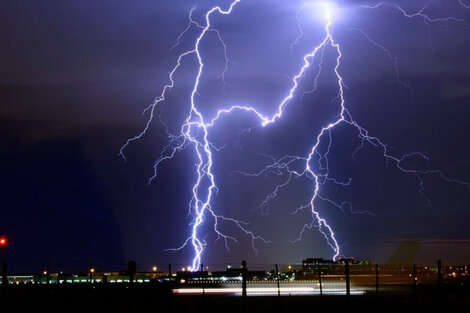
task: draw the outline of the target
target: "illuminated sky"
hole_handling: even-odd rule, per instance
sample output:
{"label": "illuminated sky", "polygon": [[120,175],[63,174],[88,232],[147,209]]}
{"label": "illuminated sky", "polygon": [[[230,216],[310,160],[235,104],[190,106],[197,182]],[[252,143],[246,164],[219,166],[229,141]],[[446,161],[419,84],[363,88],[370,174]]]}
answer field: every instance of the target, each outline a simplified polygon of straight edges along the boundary
{"label": "illuminated sky", "polygon": [[[121,263],[132,257],[141,263],[170,262],[189,263],[192,252],[166,253],[163,249],[177,247],[187,238],[190,219],[185,219],[192,185],[194,157],[189,149],[160,167],[159,176],[149,187],[146,180],[153,174],[152,164],[167,140],[161,123],[154,122],[146,136],[126,150],[127,164],[117,156],[120,146],[143,127],[146,119],[140,113],[159,94],[178,55],[190,47],[197,33],[195,28],[182,36],[180,46],[168,51],[188,22],[188,13],[197,2],[194,18],[201,19],[202,14],[217,1],[67,1],[20,1],[9,3],[1,16],[0,111],[2,144],[0,150],[4,216],[0,221],[0,231],[12,237],[11,258],[25,264],[47,262],[56,263],[95,260],[104,264]],[[334,36],[344,52],[340,70],[347,86],[346,102],[355,119],[399,154],[420,150],[430,157],[427,164],[416,161],[415,167],[439,168],[450,177],[470,182],[468,139],[469,105],[470,27],[463,22],[453,21],[426,24],[420,17],[407,19],[394,7],[386,6],[373,10],[362,9],[357,0],[338,4],[338,16],[334,24]],[[263,154],[279,157],[286,154],[305,154],[322,124],[338,112],[332,100],[337,95],[330,57],[325,59],[323,74],[316,92],[292,99],[285,116],[271,128],[239,134],[240,130],[253,125],[253,118],[236,114],[218,127],[213,142],[224,147],[214,158],[219,191],[214,203],[225,214],[251,222],[249,228],[272,242],[268,245],[258,243],[259,255],[252,253],[249,239],[239,234],[240,243],[231,245],[231,253],[208,236],[207,262],[246,259],[259,263],[299,261],[306,256],[331,257],[331,251],[320,234],[314,230],[307,232],[301,242],[292,245],[307,215],[289,215],[310,194],[311,182],[296,180],[263,210],[256,210],[267,194],[286,176],[252,178],[239,175],[236,171],[257,171],[270,162]],[[356,211],[370,210],[374,215],[354,215],[324,203],[320,210],[334,227],[344,254],[384,262],[393,250],[390,241],[402,238],[469,238],[468,187],[446,183],[433,174],[425,178],[426,194],[433,204],[430,208],[419,192],[416,177],[403,174],[381,157],[381,151],[369,146],[352,155],[361,142],[349,127],[340,127],[334,132],[330,161],[331,174],[341,180],[353,179],[350,187],[326,186],[324,195],[339,202],[351,201]],[[299,13],[304,36],[291,50],[298,33],[296,13],[302,5],[302,1],[245,1],[228,17],[215,17],[214,24],[223,35],[231,62],[225,76],[225,89],[219,76],[224,65],[223,50],[214,35],[201,46],[209,65],[200,90],[201,111],[209,115],[226,104],[249,103],[266,114],[271,114],[290,87],[291,77],[297,73],[303,58],[323,38],[323,26],[315,10],[305,9]],[[197,64],[189,58],[176,76],[178,83],[168,98],[162,118],[172,131],[179,126],[188,107],[188,97]],[[459,5],[458,1],[434,1],[424,12],[433,18],[452,16],[470,23],[470,10]],[[369,42],[366,36],[353,29],[362,29],[368,36],[388,49],[398,61],[401,80],[411,87],[414,93],[397,82],[394,64],[381,49]],[[302,90],[310,90],[315,76],[313,69],[302,80]],[[414,1],[415,5],[402,5],[408,12],[417,12],[427,1]],[[419,258],[424,261],[436,258],[434,254],[424,249]],[[455,254],[462,260],[469,255]]]}

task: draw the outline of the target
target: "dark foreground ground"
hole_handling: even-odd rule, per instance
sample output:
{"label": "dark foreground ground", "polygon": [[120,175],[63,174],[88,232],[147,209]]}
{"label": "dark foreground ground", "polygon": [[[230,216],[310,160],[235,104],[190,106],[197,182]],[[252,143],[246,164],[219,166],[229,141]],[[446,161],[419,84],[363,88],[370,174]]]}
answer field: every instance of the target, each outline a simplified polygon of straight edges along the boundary
{"label": "dark foreground ground", "polygon": [[24,286],[10,286],[6,289],[0,287],[0,312],[81,312],[186,312],[216,312],[220,313],[241,312],[357,312],[365,313],[370,312],[392,312],[396,313],[415,312],[470,312],[470,290],[461,288],[447,288],[447,290],[439,290],[431,287],[417,291],[415,295],[412,290],[401,294],[382,294],[378,296],[374,294],[347,297],[343,296],[287,296],[277,297],[249,296],[244,304],[243,297],[227,296],[202,296],[174,295],[170,293],[168,288],[163,288],[157,285],[143,285],[130,287],[125,285],[94,285],[40,286],[36,285]]}

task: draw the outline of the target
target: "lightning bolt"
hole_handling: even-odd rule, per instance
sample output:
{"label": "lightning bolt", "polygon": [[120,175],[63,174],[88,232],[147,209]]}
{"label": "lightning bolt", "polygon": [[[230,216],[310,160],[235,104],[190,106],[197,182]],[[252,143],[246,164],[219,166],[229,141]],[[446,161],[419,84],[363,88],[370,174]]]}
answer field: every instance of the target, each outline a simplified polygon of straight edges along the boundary
{"label": "lightning bolt", "polygon": [[398,58],[391,53],[389,49],[388,49],[383,45],[379,43],[373,39],[363,30],[359,28],[355,27],[346,27],[348,30],[357,32],[364,36],[370,43],[378,48],[383,51],[388,58],[388,59],[392,61],[394,66],[395,72],[395,80],[401,85],[405,88],[409,90],[412,96],[414,93],[414,91],[412,87],[401,79],[399,64]]}
{"label": "lightning bolt", "polygon": [[296,12],[295,16],[297,24],[298,34],[295,41],[294,41],[290,46],[291,53],[293,51],[295,46],[299,44],[303,36],[303,30],[301,22],[300,16],[299,16],[303,9],[305,8],[305,4]]}
{"label": "lightning bolt", "polygon": [[[264,115],[253,106],[242,104],[232,106],[219,110],[211,117],[205,117],[198,108],[197,97],[205,66],[199,46],[209,32],[215,32],[224,49],[226,66],[221,76],[222,80],[230,62],[227,56],[227,47],[218,30],[212,28],[211,17],[215,14],[230,15],[240,0],[234,0],[225,10],[219,6],[212,7],[204,15],[204,25],[193,20],[194,9],[190,12],[188,25],[171,48],[175,49],[189,29],[193,26],[200,30],[192,49],[185,51],[178,56],[176,64],[169,73],[168,82],[163,88],[160,94],[144,112],[150,114],[147,123],[139,134],[127,140],[118,154],[125,159],[124,151],[128,145],[144,136],[147,132],[160,104],[165,101],[167,94],[175,85],[174,75],[180,69],[183,59],[191,56],[196,59],[198,67],[191,93],[189,111],[177,134],[173,134],[165,127],[169,141],[154,164],[154,173],[149,182],[157,177],[157,171],[160,165],[188,147],[192,148],[197,159],[195,172],[197,177],[192,189],[192,197],[189,204],[189,214],[192,218],[190,235],[181,246],[169,251],[177,251],[191,245],[194,253],[191,267],[193,271],[199,270],[207,243],[200,233],[202,225],[209,219],[213,220],[212,226],[218,240],[223,240],[228,250],[230,241],[237,242],[236,238],[221,231],[221,223],[232,223],[243,233],[251,238],[253,250],[257,251],[256,242],[269,243],[269,241],[249,230],[248,223],[219,214],[213,207],[213,197],[218,190],[213,169],[213,154],[219,150],[209,140],[211,128],[221,119],[235,111],[242,111],[257,118],[258,124],[252,127],[263,128],[268,127],[282,117],[288,104],[299,92],[299,83],[314,62],[315,58],[320,57],[319,67],[312,92],[316,90],[326,47],[333,50],[335,65],[333,70],[338,90],[337,97],[333,100],[338,102],[338,113],[334,120],[324,125],[314,139],[311,148],[306,156],[296,156],[288,155],[278,159],[268,156],[272,162],[260,171],[255,173],[239,172],[244,175],[250,176],[271,175],[287,175],[287,179],[275,188],[266,198],[259,207],[266,208],[268,204],[277,194],[279,190],[286,186],[295,178],[306,177],[312,181],[312,193],[309,201],[296,209],[293,214],[308,208],[311,214],[311,220],[304,224],[297,238],[293,242],[300,240],[306,231],[315,228],[322,234],[333,252],[333,259],[340,257],[340,247],[333,228],[319,212],[318,207],[321,200],[342,210],[346,207],[354,214],[375,214],[367,210],[354,211],[350,202],[337,203],[321,194],[321,187],[327,183],[332,183],[348,187],[351,183],[351,178],[345,183],[329,176],[328,156],[332,143],[332,132],[341,124],[349,125],[355,130],[362,141],[362,146],[367,143],[381,150],[386,161],[394,163],[400,171],[413,175],[417,178],[420,193],[425,197],[423,176],[428,175],[437,175],[447,182],[460,184],[470,188],[469,183],[447,177],[439,170],[421,170],[404,166],[407,159],[417,157],[428,160],[424,154],[417,152],[396,156],[391,153],[388,146],[357,123],[347,109],[345,95],[345,84],[340,71],[342,55],[340,44],[335,41],[333,30],[333,19],[329,5],[325,7],[324,37],[308,54],[304,55],[302,66],[291,81],[291,87],[271,116]],[[398,6],[386,3],[381,3],[374,6],[362,6],[368,9],[376,9],[382,6],[393,6],[408,18],[421,17],[426,23],[463,20],[449,17],[445,18],[433,19],[423,13],[425,8],[416,13],[409,14]],[[411,88],[400,79],[397,60],[386,48],[370,38],[365,32],[359,29],[350,29],[359,32],[368,40],[383,51],[395,64],[397,79],[404,87]],[[292,48],[299,42],[302,36],[299,14],[300,10],[296,13],[300,34],[290,48]],[[320,151],[324,140],[328,140],[327,151]],[[298,164],[302,165],[302,170],[296,170]]]}
{"label": "lightning bolt", "polygon": [[458,1],[460,5],[461,6],[467,9],[470,9],[470,4],[468,4],[461,0],[458,0]]}
{"label": "lightning bolt", "polygon": [[195,56],[198,63],[198,70],[192,90],[190,100],[190,109],[178,135],[171,134],[167,131],[169,142],[163,149],[159,157],[154,164],[155,172],[148,182],[157,177],[157,169],[161,163],[174,157],[176,153],[181,151],[189,146],[193,146],[197,159],[196,170],[197,178],[192,190],[192,198],[189,205],[190,214],[194,216],[191,226],[191,234],[181,247],[171,250],[180,250],[190,243],[194,250],[194,255],[191,268],[196,271],[200,268],[202,255],[206,244],[205,240],[200,238],[198,232],[207,214],[214,219],[214,229],[219,239],[224,239],[226,247],[229,240],[237,241],[234,237],[222,233],[219,228],[219,223],[222,221],[234,223],[240,230],[251,237],[255,249],[254,240],[260,240],[265,243],[269,242],[245,228],[248,223],[231,218],[227,218],[217,213],[212,209],[211,202],[213,195],[217,190],[214,175],[212,171],[213,163],[212,153],[213,146],[208,139],[208,126],[204,121],[204,117],[198,110],[195,99],[198,92],[201,77],[203,73],[204,65],[199,47],[207,32],[216,31],[226,53],[226,46],[217,30],[211,28],[211,17],[215,12],[224,15],[229,15],[233,9],[241,0],[235,0],[230,4],[229,8],[225,10],[218,6],[211,8],[205,15],[205,25],[201,25],[192,19],[193,9],[190,13],[188,26],[178,38],[176,44],[170,48],[173,49],[179,45],[181,37],[194,25],[201,30],[193,48],[179,55],[176,64],[169,74],[169,83],[164,86],[162,92],[146,110],[150,112],[149,117],[143,130],[137,135],[127,140],[121,149],[119,154],[125,159],[124,150],[129,144],[145,135],[156,113],[157,106],[164,101],[167,94],[175,85],[174,75],[181,66],[183,59],[189,56]]}
{"label": "lightning bolt", "polygon": [[[416,12],[412,13],[408,12],[396,3],[384,2],[380,2],[374,5],[362,5],[361,7],[365,9],[376,9],[384,7],[390,7],[395,9],[403,16],[407,18],[419,18],[424,22],[427,27],[428,31],[428,41],[430,46],[434,51],[434,45],[432,41],[431,34],[431,25],[434,23],[441,23],[454,22],[461,23],[469,27],[470,26],[464,19],[458,18],[452,16],[440,17],[432,17],[425,13],[428,6],[428,4],[424,5],[421,9]],[[458,0],[460,5],[465,8],[470,8],[462,0]]]}
{"label": "lightning bolt", "polygon": [[[394,8],[400,12],[404,17],[409,18],[421,18],[428,26],[432,23],[439,22],[451,22],[449,21],[463,23],[467,25],[464,19],[458,18],[451,16],[433,18],[428,15],[424,13],[428,6],[428,5],[423,6],[421,9],[416,12],[412,13],[408,12],[396,3],[385,2],[381,2],[371,6],[369,5],[363,5],[360,7],[367,9],[375,9],[383,7],[390,7]],[[466,8],[470,7],[463,2],[463,1],[459,1],[460,5]]]}

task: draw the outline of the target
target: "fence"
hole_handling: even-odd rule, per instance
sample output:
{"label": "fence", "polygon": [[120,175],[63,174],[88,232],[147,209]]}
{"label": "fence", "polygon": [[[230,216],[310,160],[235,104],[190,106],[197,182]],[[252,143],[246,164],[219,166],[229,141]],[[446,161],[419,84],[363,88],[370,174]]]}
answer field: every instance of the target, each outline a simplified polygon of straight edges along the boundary
{"label": "fence", "polygon": [[413,294],[431,289],[468,288],[470,284],[469,265],[444,265],[438,260],[435,265],[422,265],[358,264],[352,260],[341,260],[337,262],[329,262],[312,259],[299,264],[259,264],[242,262],[230,264],[204,264],[196,271],[181,264],[147,264],[138,266],[132,260],[126,265],[119,265],[105,268],[99,265],[89,264],[80,271],[73,273],[64,270],[60,267],[47,264],[33,273],[7,275],[6,262],[2,267],[2,281],[4,285],[43,284],[101,284],[110,283],[117,284],[150,283],[168,286],[178,293],[201,293],[225,293],[247,295],[253,294],[292,295],[302,294],[307,295],[346,295]]}

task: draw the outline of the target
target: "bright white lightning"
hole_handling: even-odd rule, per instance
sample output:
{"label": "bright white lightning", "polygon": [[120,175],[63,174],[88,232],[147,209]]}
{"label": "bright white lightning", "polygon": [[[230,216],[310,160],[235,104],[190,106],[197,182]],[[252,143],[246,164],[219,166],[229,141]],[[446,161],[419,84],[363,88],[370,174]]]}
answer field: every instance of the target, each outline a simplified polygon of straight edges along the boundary
{"label": "bright white lightning", "polygon": [[[403,172],[416,175],[420,186],[420,192],[424,195],[423,175],[436,174],[447,181],[465,185],[470,188],[468,183],[446,177],[440,170],[417,170],[404,167],[403,162],[410,157],[418,156],[425,159],[424,155],[417,152],[397,157],[391,154],[388,147],[377,138],[371,135],[353,119],[346,107],[344,90],[345,86],[340,71],[342,53],[339,45],[334,38],[332,28],[331,6],[326,6],[323,12],[325,20],[324,28],[325,34],[323,40],[309,53],[303,57],[303,65],[292,80],[292,86],[286,96],[280,103],[272,116],[265,116],[252,106],[246,105],[236,105],[220,110],[211,118],[205,118],[198,109],[196,97],[204,70],[204,64],[199,47],[208,32],[216,31],[225,52],[227,48],[218,31],[211,27],[211,18],[212,14],[230,15],[234,7],[242,0],[234,0],[226,10],[218,6],[211,8],[204,16],[205,24],[201,25],[193,20],[191,11],[188,26],[178,38],[174,47],[178,45],[182,36],[194,25],[201,30],[192,49],[179,55],[176,64],[169,74],[169,83],[164,86],[160,95],[147,109],[150,116],[142,132],[127,141],[119,152],[124,157],[123,151],[132,142],[141,138],[147,131],[155,115],[158,104],[164,101],[169,90],[175,86],[174,74],[181,66],[183,58],[194,56],[199,64],[190,98],[190,109],[178,135],[168,133],[169,141],[154,164],[155,174],[151,179],[157,177],[157,169],[162,162],[172,158],[177,153],[191,145],[197,158],[196,170],[197,178],[192,190],[192,198],[190,202],[190,213],[193,217],[190,237],[177,250],[191,244],[194,251],[191,269],[195,271],[199,270],[206,242],[198,233],[206,218],[214,218],[213,228],[219,239],[223,239],[228,249],[228,240],[237,241],[235,237],[220,232],[219,222],[223,221],[232,223],[251,238],[254,250],[256,239],[266,243],[269,242],[247,229],[247,223],[216,213],[212,206],[212,197],[217,190],[213,168],[213,152],[218,150],[209,141],[210,130],[222,116],[227,115],[235,111],[244,111],[259,118],[259,126],[266,127],[280,119],[286,106],[297,94],[300,81],[318,55],[323,59],[323,52],[327,46],[335,50],[336,60],[334,71],[338,90],[339,112],[337,119],[324,126],[316,137],[308,155],[304,157],[294,156],[285,156],[255,175],[265,172],[285,170],[288,174],[288,180],[276,187],[273,193],[268,196],[266,202],[276,196],[278,190],[288,184],[292,177],[304,176],[313,180],[312,195],[308,204],[302,206],[295,211],[310,208],[312,220],[304,225],[297,240],[300,240],[305,231],[316,227],[323,235],[334,253],[333,260],[340,256],[340,247],[333,229],[320,214],[317,208],[319,200],[332,203],[342,209],[348,202],[337,204],[333,201],[320,195],[320,187],[328,181],[347,186],[350,182],[340,182],[330,177],[327,163],[323,170],[327,173],[322,173],[321,159],[324,158],[326,162],[331,142],[331,132],[340,124],[344,123],[354,127],[363,141],[382,149],[385,160],[393,162]],[[322,154],[318,149],[326,136],[330,139],[327,153]],[[441,21],[441,19],[428,19],[421,11],[411,16],[398,7],[407,17],[420,16],[427,22]],[[292,170],[289,165],[295,162],[305,163],[303,171]],[[368,38],[372,42],[387,53],[390,59],[396,60],[384,47]],[[321,63],[314,85],[315,90],[321,69]],[[318,170],[311,165],[315,161],[320,165]],[[373,9],[385,4],[380,4],[369,8]],[[227,66],[229,61],[225,54]],[[457,20],[452,17],[446,20]],[[366,211],[358,213],[371,213]]]}
{"label": "bright white lightning", "polygon": [[[145,135],[151,122],[154,118],[158,104],[165,100],[166,93],[175,86],[174,73],[180,68],[183,58],[191,55],[196,57],[199,67],[190,98],[190,110],[186,119],[181,128],[180,134],[176,135],[168,133],[169,143],[163,150],[160,156],[155,163],[155,175],[150,179],[156,178],[158,166],[164,161],[170,159],[178,152],[191,145],[194,149],[198,160],[197,165],[197,179],[192,189],[192,198],[190,202],[190,212],[194,217],[191,226],[191,235],[179,249],[191,243],[194,250],[194,255],[191,269],[195,271],[200,269],[202,254],[206,244],[204,240],[198,236],[198,231],[208,211],[214,220],[214,230],[217,234],[219,239],[224,239],[226,247],[228,240],[238,241],[234,237],[222,233],[218,226],[220,221],[232,222],[242,231],[251,237],[255,250],[254,241],[258,240],[267,243],[263,238],[254,234],[246,228],[247,223],[220,215],[215,213],[211,206],[212,195],[217,189],[212,171],[212,153],[213,147],[208,138],[208,128],[201,113],[197,109],[195,98],[197,94],[201,77],[203,73],[204,65],[199,48],[201,42],[208,32],[216,31],[225,49],[227,49],[217,30],[211,28],[210,18],[212,14],[217,13],[224,15],[230,15],[232,8],[242,0],[235,0],[230,5],[228,9],[224,10],[219,6],[211,8],[205,15],[205,25],[201,26],[192,19],[192,10],[189,17],[190,23],[183,33],[187,32],[191,25],[196,25],[201,31],[195,42],[194,48],[179,55],[176,65],[169,73],[169,83],[165,85],[160,95],[146,110],[150,111],[150,116],[144,128],[139,134],[128,140],[120,150],[120,155],[124,157],[123,151],[129,144]],[[205,182],[207,185],[205,197],[201,189]],[[177,46],[181,37],[179,37],[176,44]]]}

